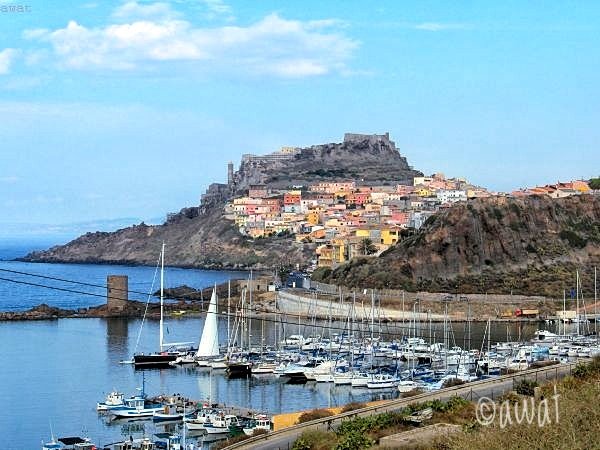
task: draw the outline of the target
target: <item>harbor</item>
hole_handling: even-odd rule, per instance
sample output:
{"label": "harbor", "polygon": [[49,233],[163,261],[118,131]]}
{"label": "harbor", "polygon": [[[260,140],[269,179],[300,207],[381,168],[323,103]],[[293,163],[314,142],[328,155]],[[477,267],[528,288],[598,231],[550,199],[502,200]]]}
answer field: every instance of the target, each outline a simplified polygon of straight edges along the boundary
{"label": "harbor", "polygon": [[[382,307],[383,294],[374,290],[334,295],[307,289],[279,288],[272,292],[259,292],[250,272],[236,296],[229,296],[231,281],[213,292],[192,311],[164,296],[164,278],[174,269],[161,267],[156,278],[158,298],[149,295],[142,317],[77,317],[48,320],[3,322],[0,326],[4,341],[18,338],[8,353],[27,345],[27,349],[8,356],[17,363],[5,372],[11,383],[37,387],[20,391],[13,401],[46,399],[46,406],[31,423],[11,423],[14,427],[27,429],[58,448],[70,448],[39,431],[50,427],[52,436],[81,436],[80,448],[92,442],[99,448],[124,449],[180,448],[184,445],[207,449],[231,437],[282,430],[299,422],[301,413],[320,408],[341,412],[346,404],[375,405],[417,393],[437,392],[447,387],[491,379],[524,370],[592,358],[600,353],[595,333],[597,325],[587,315],[584,320],[549,320],[491,321],[462,320],[451,312],[470,302],[435,299],[428,304],[408,294],[392,319],[389,307]],[[128,306],[126,277],[109,275],[105,295],[108,309]],[[438,307],[437,313],[424,312],[424,305]],[[51,381],[55,391],[45,389]],[[154,284],[146,287],[154,293]],[[1,418],[10,423],[10,415]],[[38,366],[49,368],[41,373]]]}

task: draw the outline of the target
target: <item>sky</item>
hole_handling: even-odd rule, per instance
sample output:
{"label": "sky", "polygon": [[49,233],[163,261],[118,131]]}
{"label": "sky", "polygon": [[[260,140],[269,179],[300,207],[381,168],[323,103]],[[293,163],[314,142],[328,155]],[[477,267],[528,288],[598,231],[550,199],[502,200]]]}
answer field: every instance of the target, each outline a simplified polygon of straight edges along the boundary
{"label": "sky", "polygon": [[268,153],[282,146],[302,146],[341,141],[345,132],[389,133],[411,165],[426,173],[443,172],[495,190],[508,191],[522,187],[595,176],[600,174],[600,84],[600,2],[494,1],[239,1],[217,0],[126,1],[0,1],[0,208],[0,236],[31,228],[37,233],[43,224],[82,223],[123,218],[153,221],[186,206],[196,205],[209,182],[224,182],[229,159],[238,166],[243,153]]}

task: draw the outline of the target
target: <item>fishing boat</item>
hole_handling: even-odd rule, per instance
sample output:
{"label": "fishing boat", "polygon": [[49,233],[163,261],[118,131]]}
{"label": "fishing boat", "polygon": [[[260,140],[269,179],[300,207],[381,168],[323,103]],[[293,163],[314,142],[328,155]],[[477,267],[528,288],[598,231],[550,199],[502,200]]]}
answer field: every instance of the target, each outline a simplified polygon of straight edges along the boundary
{"label": "fishing boat", "polygon": [[250,422],[245,426],[244,425],[243,430],[244,434],[248,435],[252,435],[256,430],[260,430],[271,431],[271,420],[268,415],[263,414],[259,414],[254,416]]}
{"label": "fishing boat", "polygon": [[222,434],[230,432],[230,427],[237,427],[241,425],[237,416],[229,414],[216,414],[218,415],[211,416],[208,422],[204,424],[204,429],[207,434]]}
{"label": "fishing boat", "polygon": [[97,411],[108,411],[108,410],[124,406],[124,394],[115,390],[109,393],[106,398],[104,402],[97,402]]}
{"label": "fishing boat", "polygon": [[164,406],[161,404],[150,403],[143,397],[137,397],[130,399],[126,399],[124,407],[113,409],[109,412],[116,418],[134,418],[151,417],[157,412],[164,411]]}
{"label": "fishing boat", "polygon": [[206,407],[199,411],[197,411],[195,415],[187,416],[183,418],[184,426],[189,430],[203,430],[205,425],[210,422],[212,416],[222,413],[220,411]]}

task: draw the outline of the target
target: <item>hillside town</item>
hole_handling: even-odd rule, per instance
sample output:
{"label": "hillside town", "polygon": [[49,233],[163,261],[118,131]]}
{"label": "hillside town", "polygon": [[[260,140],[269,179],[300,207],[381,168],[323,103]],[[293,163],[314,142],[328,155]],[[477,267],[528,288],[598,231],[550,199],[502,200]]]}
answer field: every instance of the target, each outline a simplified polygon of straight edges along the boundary
{"label": "hillside town", "polygon": [[[245,195],[235,197],[227,202],[225,208],[225,218],[234,222],[240,233],[255,239],[278,235],[294,235],[297,242],[316,243],[315,265],[319,267],[334,267],[357,256],[377,256],[414,230],[420,228],[431,215],[458,202],[465,202],[470,199],[497,196],[510,196],[547,195],[553,198],[561,198],[590,191],[587,181],[560,182],[556,184],[523,189],[509,193],[493,192],[483,187],[473,185],[463,178],[446,178],[441,172],[428,176],[415,176],[412,184],[393,184],[375,185],[347,179],[337,179],[293,186],[288,189],[282,189],[266,184],[251,184]],[[265,156],[273,159],[286,158],[291,154],[290,147],[284,147],[279,151]]]}

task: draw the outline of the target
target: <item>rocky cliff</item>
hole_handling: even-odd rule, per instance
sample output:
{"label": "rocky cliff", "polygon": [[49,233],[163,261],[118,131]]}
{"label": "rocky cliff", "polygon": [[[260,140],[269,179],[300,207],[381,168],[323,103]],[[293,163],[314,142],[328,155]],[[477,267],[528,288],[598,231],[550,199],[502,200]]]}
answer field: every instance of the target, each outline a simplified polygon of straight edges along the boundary
{"label": "rocky cliff", "polygon": [[330,181],[334,179],[345,179],[360,180],[364,183],[381,184],[412,183],[414,176],[423,176],[421,172],[412,169],[387,134],[381,135],[346,134],[342,143],[331,143],[296,149],[286,156],[274,154],[261,156],[244,155],[239,169],[234,175],[235,190],[239,193],[245,192],[251,184],[267,184],[273,188],[284,188],[294,185],[304,185],[321,181]]}
{"label": "rocky cliff", "polygon": [[214,268],[248,268],[263,269],[299,263],[304,266],[314,255],[314,244],[298,244],[289,236],[253,240],[240,235],[231,222],[223,217],[223,203],[232,196],[246,194],[249,184],[265,183],[274,188],[340,178],[362,180],[366,183],[411,183],[413,177],[423,174],[411,169],[405,158],[400,155],[389,135],[366,135],[346,134],[343,143],[319,145],[303,149],[295,149],[287,155],[275,154],[260,156],[245,155],[239,170],[233,174],[231,184],[212,184],[203,198],[201,207],[184,208],[178,214],[170,214],[167,222],[159,226],[138,225],[109,233],[103,232],[88,233],[65,245],[27,255],[23,260],[45,262],[155,264],[162,240],[167,244],[166,263],[174,266]]}
{"label": "rocky cliff", "polygon": [[198,208],[187,208],[178,214],[171,215],[168,222],[159,226],[137,225],[112,232],[100,232],[88,233],[64,245],[29,254],[22,260],[37,262],[94,263],[156,265],[162,242],[166,243],[165,264],[172,266],[223,269],[244,269],[249,268],[264,269],[308,261],[314,251],[313,244],[296,244],[291,237],[276,237],[254,240],[240,235],[230,222],[223,218],[222,208],[212,208],[202,214],[198,214]]}
{"label": "rocky cliff", "polygon": [[562,290],[575,286],[575,271],[580,270],[584,284],[584,294],[588,299],[593,296],[593,267],[600,264],[600,197],[583,195],[560,199],[545,197],[507,198],[503,197],[473,200],[432,216],[419,231],[403,240],[378,258],[355,260],[334,270],[318,270],[316,277],[326,282],[365,287],[383,287],[444,292],[481,292],[535,294],[562,297]]}

